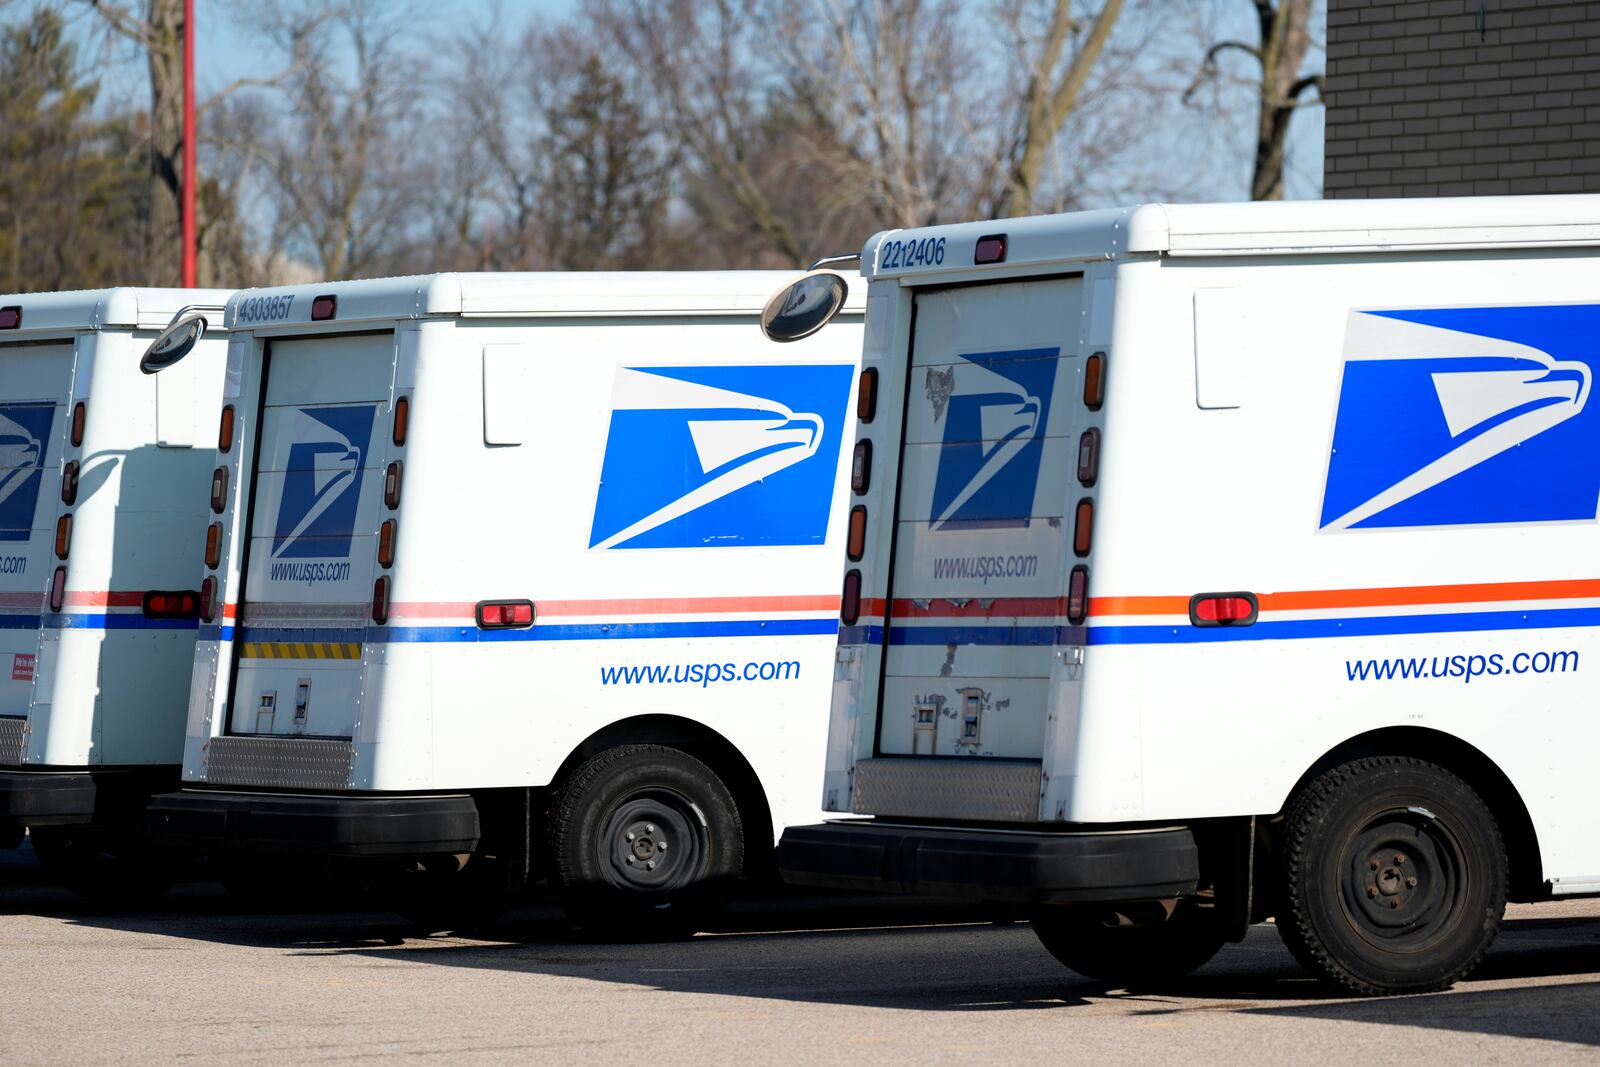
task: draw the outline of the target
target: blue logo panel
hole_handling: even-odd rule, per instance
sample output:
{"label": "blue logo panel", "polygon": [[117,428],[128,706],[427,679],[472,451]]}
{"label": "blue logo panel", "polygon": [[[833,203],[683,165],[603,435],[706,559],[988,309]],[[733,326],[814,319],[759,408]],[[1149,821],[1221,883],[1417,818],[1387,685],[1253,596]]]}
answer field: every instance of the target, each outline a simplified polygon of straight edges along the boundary
{"label": "blue logo panel", "polygon": [[1590,403],[1600,331],[1600,305],[1557,305],[1359,312],[1352,317],[1319,526],[1331,530],[1512,523],[1595,519],[1600,495],[1600,405]]}
{"label": "blue logo panel", "polygon": [[0,541],[14,542],[27,540],[32,529],[56,407],[50,403],[0,405]]}
{"label": "blue logo panel", "polygon": [[935,477],[929,521],[938,529],[1026,527],[1032,517],[1051,399],[1058,363],[1059,347],[961,355],[965,362],[944,370],[928,368],[925,385],[937,409],[939,393],[947,395],[943,435]]}
{"label": "blue logo panel", "polygon": [[627,367],[619,369],[588,547],[598,549],[813,545],[825,543],[853,369],[850,365],[723,365],[699,367]]}
{"label": "blue logo panel", "polygon": [[298,411],[310,420],[316,434],[312,439],[295,441],[290,448],[275,527],[272,553],[274,558],[348,558],[360,497],[360,491],[377,405],[371,403],[344,406],[302,408]]}

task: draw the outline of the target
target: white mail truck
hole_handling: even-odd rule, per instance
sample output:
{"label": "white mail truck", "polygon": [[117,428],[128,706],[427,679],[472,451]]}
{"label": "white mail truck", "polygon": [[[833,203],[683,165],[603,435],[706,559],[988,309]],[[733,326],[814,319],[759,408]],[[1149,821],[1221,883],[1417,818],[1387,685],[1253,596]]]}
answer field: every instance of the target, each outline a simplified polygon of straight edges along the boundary
{"label": "white mail truck", "polygon": [[1067,966],[1108,982],[1150,982],[1189,972],[1267,916],[1306,967],[1360,994],[1444,988],[1483,959],[1507,902],[1600,893],[1600,811],[1588,789],[1600,751],[1600,400],[1600,196],[1142,207],[881,233],[861,253],[868,289],[863,391],[824,789],[827,810],[860,817],[785,832],[779,866],[793,882],[1029,903],[1042,942]]}
{"label": "white mail truck", "polygon": [[216,459],[181,791],[154,800],[151,825],[167,840],[205,847],[266,880],[305,878],[330,857],[399,872],[403,908],[421,921],[451,924],[493,907],[535,879],[551,878],[569,911],[590,923],[689,924],[743,871],[771,867],[777,830],[821,816],[815,798],[838,621],[837,563],[844,549],[845,469],[854,432],[862,302],[839,288],[788,312],[800,319],[843,301],[845,327],[792,345],[769,342],[757,327],[764,300],[792,273],[449,274],[240,292],[227,306],[230,342],[222,413],[233,427]]}
{"label": "white mail truck", "polygon": [[[140,840],[143,798],[177,786],[198,613],[196,568],[206,524],[203,496],[211,468],[226,345],[221,329],[224,291],[120,289],[0,297],[0,846],[15,846],[28,826],[37,855],[75,888],[109,896],[156,888],[172,873]],[[172,365],[160,378],[141,372],[141,356],[176,314],[187,307],[190,317],[151,358]]]}

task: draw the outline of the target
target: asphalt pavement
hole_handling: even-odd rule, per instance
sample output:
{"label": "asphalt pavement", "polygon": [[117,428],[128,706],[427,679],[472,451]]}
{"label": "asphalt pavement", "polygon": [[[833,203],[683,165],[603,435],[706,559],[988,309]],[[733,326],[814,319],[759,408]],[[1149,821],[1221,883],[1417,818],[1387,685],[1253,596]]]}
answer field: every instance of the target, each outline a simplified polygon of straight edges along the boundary
{"label": "asphalt pavement", "polygon": [[1600,901],[1513,907],[1494,951],[1477,974],[1448,993],[1382,1000],[1350,1000],[1319,985],[1297,968],[1270,925],[1259,926],[1188,980],[1158,993],[1105,990],[1061,968],[1022,922],[982,921],[968,909],[899,899],[762,893],[737,901],[714,931],[680,942],[640,945],[592,943],[568,928],[554,908],[531,903],[473,936],[419,937],[386,911],[320,907],[310,895],[269,914],[240,905],[212,882],[187,885],[135,912],[93,906],[47,884],[22,853],[0,856],[0,1064],[444,1062],[463,1064],[546,1061],[669,1064],[872,1062],[1243,1063],[1458,1063],[1591,1062],[1600,1057]]}

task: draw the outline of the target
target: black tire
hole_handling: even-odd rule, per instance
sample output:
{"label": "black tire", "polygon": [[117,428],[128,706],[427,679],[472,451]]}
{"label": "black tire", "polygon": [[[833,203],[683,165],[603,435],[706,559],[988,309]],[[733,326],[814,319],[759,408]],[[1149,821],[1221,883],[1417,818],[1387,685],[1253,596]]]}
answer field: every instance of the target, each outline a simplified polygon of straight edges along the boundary
{"label": "black tire", "polygon": [[704,763],[683,751],[658,745],[625,745],[601,752],[577,766],[552,795],[547,826],[557,897],[569,917],[595,935],[623,938],[653,938],[691,933],[723,904],[742,868],[745,849],[743,828],[735,800],[721,779]]}
{"label": "black tire", "polygon": [[31,829],[29,835],[35,852],[47,876],[79,896],[103,904],[134,905],[149,902],[162,894],[175,883],[181,863],[180,857],[152,845],[137,835],[90,827],[45,827]]}
{"label": "black tire", "polygon": [[1470,972],[1484,957],[1500,926],[1507,893],[1507,859],[1497,823],[1488,807],[1466,783],[1442,767],[1408,757],[1372,757],[1336,766],[1309,783],[1292,801],[1286,818],[1277,927],[1291,953],[1312,973],[1361,995],[1420,993],[1445,989]]}
{"label": "black tire", "polygon": [[1226,940],[1212,910],[1180,900],[1165,921],[1148,921],[1152,911],[1164,912],[1160,905],[1147,904],[1134,907],[1077,905],[1041,909],[1032,918],[1033,929],[1044,946],[1058,961],[1079,974],[1114,988],[1149,988],[1171,983],[1193,972],[1215,956]]}

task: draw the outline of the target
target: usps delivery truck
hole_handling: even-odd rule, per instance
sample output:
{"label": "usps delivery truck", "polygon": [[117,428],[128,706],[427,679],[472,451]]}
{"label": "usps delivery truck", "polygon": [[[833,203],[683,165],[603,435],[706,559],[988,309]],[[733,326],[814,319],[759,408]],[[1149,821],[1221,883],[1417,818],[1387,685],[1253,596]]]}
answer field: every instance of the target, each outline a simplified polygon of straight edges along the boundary
{"label": "usps delivery truck", "polygon": [[863,386],[824,791],[826,809],[859,818],[786,831],[779,866],[792,882],[1028,903],[1042,942],[1069,967],[1110,982],[1147,982],[1186,973],[1268,916],[1304,966],[1360,994],[1445,988],[1484,958],[1507,902],[1600,894],[1600,811],[1589,791],[1600,741],[1600,400],[1600,196],[1134,207],[879,234],[860,255],[869,284]]}
{"label": "usps delivery truck", "polygon": [[151,823],[167,840],[207,847],[278,880],[330,857],[401,870],[402,907],[420,921],[449,924],[492,910],[533,879],[550,877],[571,913],[591,923],[690,924],[742,870],[770,869],[777,829],[819,817],[813,778],[821,766],[837,619],[848,441],[853,439],[862,300],[844,304],[844,327],[799,344],[775,345],[757,327],[764,301],[791,273],[451,274],[241,292],[230,302],[223,444],[216,461],[181,791],[155,800]]}
{"label": "usps delivery truck", "polygon": [[[121,289],[0,297],[0,846],[15,847],[28,826],[37,855],[75,888],[111,897],[159,887],[171,874],[167,861],[140,842],[143,798],[178,786],[186,700],[197,625],[196,569],[206,525],[204,499],[220,402],[225,349],[220,322],[226,291]],[[184,308],[190,311],[183,330],[167,334],[145,367],[185,356],[159,379],[141,371],[141,354]]]}

